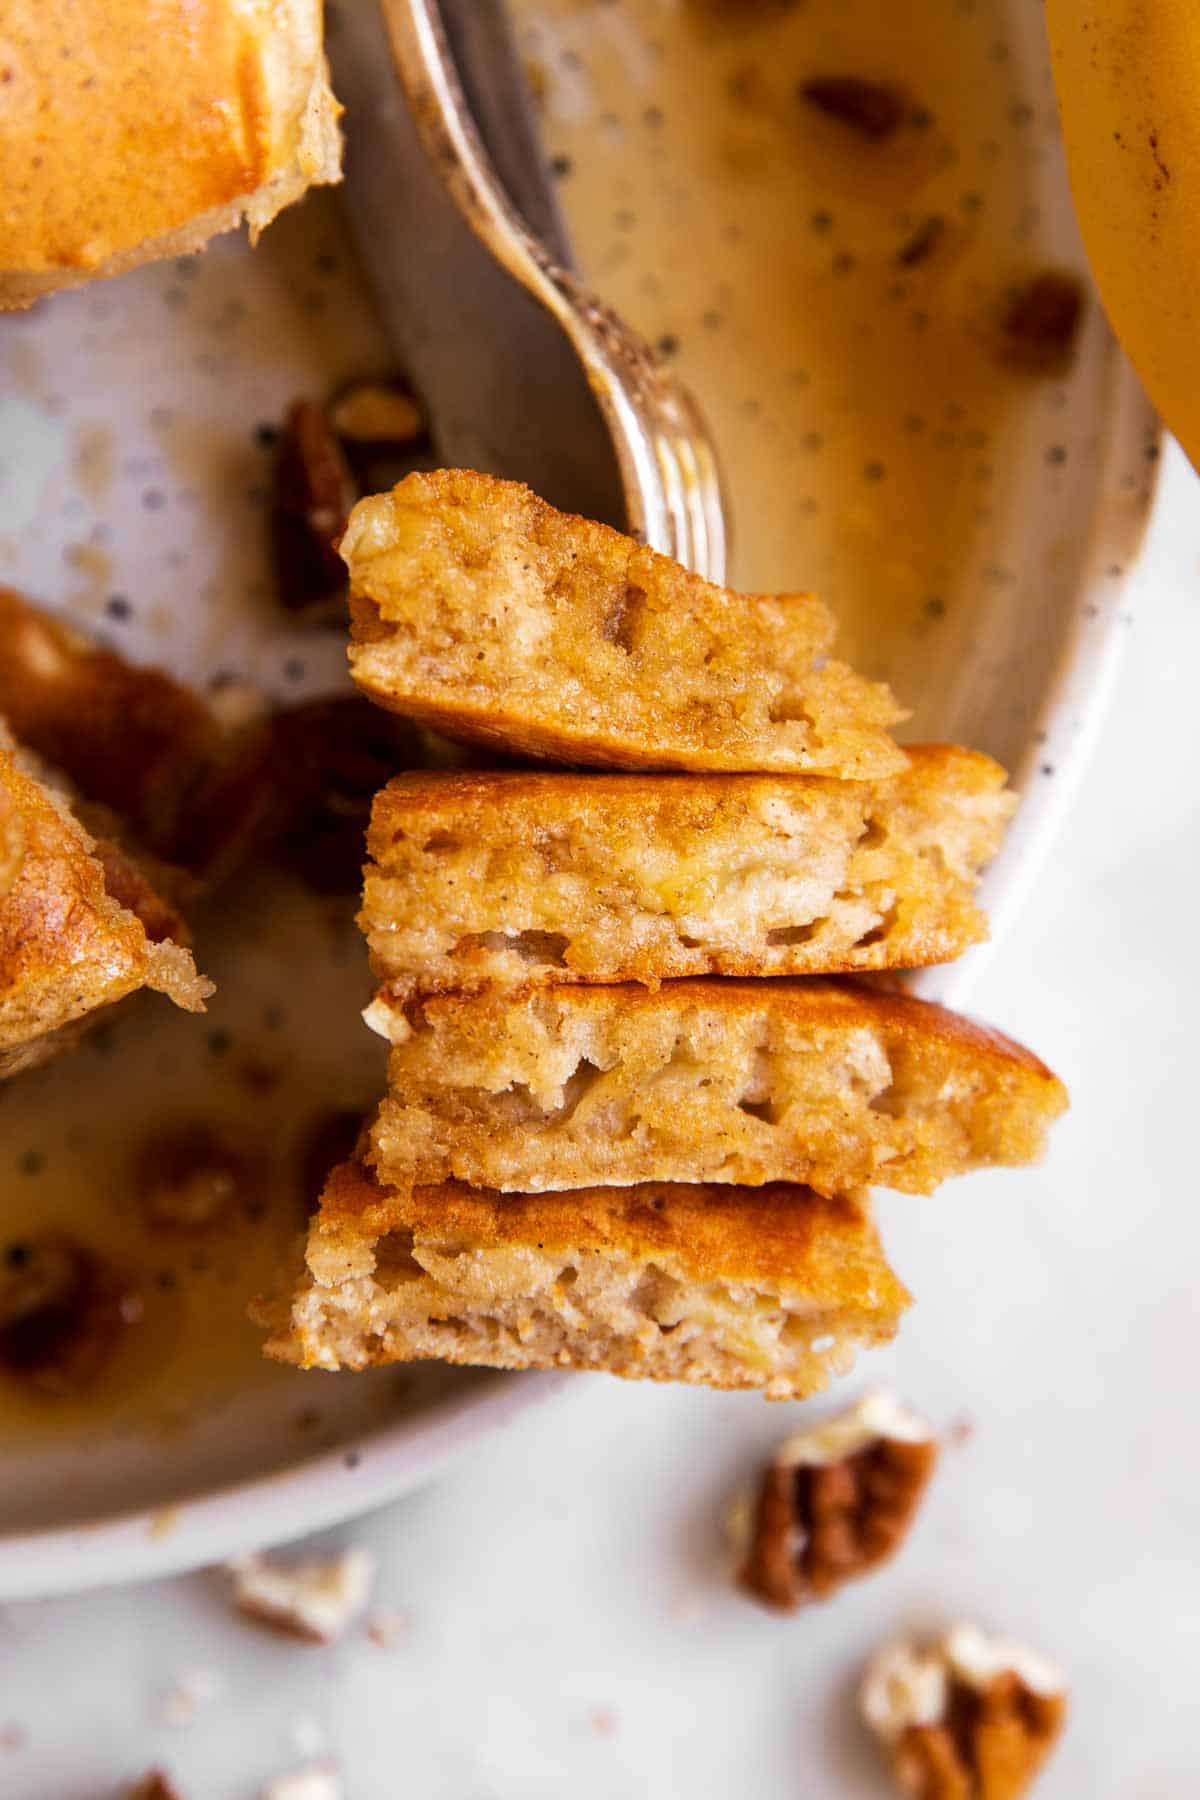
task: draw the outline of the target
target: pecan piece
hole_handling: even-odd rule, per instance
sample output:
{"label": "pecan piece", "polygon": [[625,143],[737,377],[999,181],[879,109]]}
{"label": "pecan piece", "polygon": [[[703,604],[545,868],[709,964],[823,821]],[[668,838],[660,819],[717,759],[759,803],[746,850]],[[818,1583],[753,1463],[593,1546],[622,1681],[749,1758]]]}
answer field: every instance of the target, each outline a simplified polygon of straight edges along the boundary
{"label": "pecan piece", "polygon": [[845,1582],[870,1572],[893,1554],[908,1531],[936,1462],[938,1445],[930,1427],[886,1394],[868,1394],[851,1409],[785,1441],[764,1474],[749,1524],[748,1541],[737,1579],[748,1592],[777,1610],[792,1611],[804,1603],[829,1599]]}
{"label": "pecan piece", "polygon": [[911,111],[907,97],[900,88],[852,76],[831,76],[811,79],[801,86],[800,95],[809,105],[850,128],[869,141],[879,143],[892,137]]}
{"label": "pecan piece", "polygon": [[205,1231],[225,1218],[236,1203],[252,1212],[259,1188],[256,1160],[222,1130],[203,1121],[190,1121],[151,1136],[143,1144],[136,1157],[134,1179],[141,1212],[150,1227],[187,1233]]}
{"label": "pecan piece", "polygon": [[271,533],[279,600],[288,611],[312,623],[340,622],[344,617],[347,574],[335,547],[359,494],[345,454],[323,408],[309,401],[299,401],[289,410],[277,445],[271,513]]}
{"label": "pecan piece", "polygon": [[1001,356],[1007,364],[1034,374],[1062,377],[1070,368],[1084,308],[1084,292],[1079,278],[1070,272],[1047,270],[1037,274],[1011,294],[1001,321]]}
{"label": "pecan piece", "polygon": [[101,1256],[63,1236],[49,1234],[9,1244],[0,1261],[0,1367],[51,1396],[68,1396],[88,1387],[109,1361],[126,1329],[141,1320],[142,1300]]}
{"label": "pecan piece", "polygon": [[881,1742],[898,1787],[916,1800],[1017,1800],[1033,1783],[1062,1729],[1068,1700],[1064,1678],[1046,1659],[1008,1640],[988,1637],[976,1627],[959,1625],[929,1650],[900,1641],[884,1648],[868,1666],[860,1691],[860,1709],[865,1723]]}
{"label": "pecan piece", "polygon": [[126,1791],[124,1800],[184,1800],[182,1793],[166,1772],[157,1768],[149,1771]]}
{"label": "pecan piece", "polygon": [[329,419],[361,492],[369,494],[385,491],[418,466],[426,466],[430,442],[427,420],[419,401],[402,379],[362,380],[349,383],[335,395],[329,406]]}

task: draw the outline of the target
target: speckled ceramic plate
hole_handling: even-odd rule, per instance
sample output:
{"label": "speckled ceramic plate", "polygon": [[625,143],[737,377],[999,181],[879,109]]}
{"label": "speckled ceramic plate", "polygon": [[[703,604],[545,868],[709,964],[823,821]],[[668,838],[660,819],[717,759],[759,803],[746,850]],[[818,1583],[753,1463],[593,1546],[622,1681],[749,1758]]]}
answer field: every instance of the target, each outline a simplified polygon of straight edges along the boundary
{"label": "speckled ceramic plate", "polygon": [[[1016,773],[1025,801],[986,894],[1001,936],[1045,848],[1101,706],[1124,622],[1125,578],[1145,523],[1156,443],[1154,423],[1092,303],[1068,374],[1010,385],[984,427],[956,400],[916,428],[901,472],[894,419],[887,454],[845,436],[857,420],[843,330],[901,375],[920,360],[905,332],[933,328],[982,409],[969,340],[996,272],[1045,261],[1079,266],[1031,8],[983,0],[967,14],[946,0],[945,32],[970,106],[947,90],[947,142],[906,192],[847,196],[814,138],[812,180],[835,183],[830,206],[810,207],[798,292],[831,326],[790,373],[777,312],[772,204],[796,235],[796,198],[773,188],[778,134],[793,129],[769,82],[747,122],[700,104],[713,144],[672,133],[682,80],[742,107],[763,73],[709,23],[717,8],[667,9],[639,0],[622,7],[523,5],[530,55],[542,61],[551,145],[564,172],[595,155],[592,184],[563,195],[588,274],[651,335],[679,341],[682,369],[702,394],[732,468],[741,581],[822,585],[846,617],[850,653],[901,688],[921,736],[959,737],[999,754]],[[55,1413],[0,1393],[0,1594],[39,1593],[182,1568],[307,1530],[395,1495],[561,1382],[422,1369],[339,1378],[267,1367],[242,1309],[296,1228],[304,1137],[323,1108],[367,1106],[381,1084],[379,1047],[358,1021],[366,974],[350,915],[263,871],[198,923],[201,960],[220,986],[207,1019],[198,1023],[148,999],[73,1057],[6,1088],[0,1098],[0,1224],[8,1237],[59,1222],[133,1266],[148,1297],[145,1330],[91,1403]],[[272,430],[293,398],[391,364],[330,195],[317,195],[272,227],[257,250],[224,240],[203,257],[62,296],[27,316],[0,319],[0,575],[140,656],[201,682],[234,671],[291,700],[345,683],[342,641],[290,628],[274,607],[262,517]],[[130,1160],[147,1124],[200,1115],[249,1134],[266,1168],[262,1220],[188,1249],[146,1240],[131,1185]],[[950,206],[950,181],[970,186],[948,230],[953,266],[900,279],[891,265],[928,208]],[[945,498],[946,532],[905,532],[906,506],[887,482],[920,466]],[[704,226],[726,250],[689,271],[689,234],[671,236],[668,200],[683,217],[690,180],[709,196]],[[648,239],[640,244],[626,152],[640,130],[663,144],[646,155]],[[813,3],[793,15],[838,32],[879,8]],[[926,991],[960,996],[971,960],[922,979]],[[819,486],[803,469],[823,445],[841,458]],[[994,238],[987,204],[990,166],[1004,171]],[[738,330],[710,354],[694,350],[725,318]],[[904,289],[900,311],[881,311],[880,287]],[[786,543],[775,527],[786,503],[796,532]],[[926,388],[937,386],[939,357],[926,351]],[[845,572],[866,569],[876,584],[857,591]],[[606,240],[611,230],[632,240],[619,257]],[[783,68],[783,40],[764,65]]]}

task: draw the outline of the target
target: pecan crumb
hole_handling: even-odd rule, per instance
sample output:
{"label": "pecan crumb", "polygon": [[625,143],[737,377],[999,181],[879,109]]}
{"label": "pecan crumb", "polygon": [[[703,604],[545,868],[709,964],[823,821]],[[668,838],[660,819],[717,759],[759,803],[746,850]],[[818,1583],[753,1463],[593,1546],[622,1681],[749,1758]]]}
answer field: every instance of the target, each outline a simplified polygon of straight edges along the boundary
{"label": "pecan crumb", "polygon": [[851,76],[830,76],[811,79],[803,84],[800,90],[802,98],[817,110],[854,130],[868,140],[876,143],[885,141],[894,135],[910,112],[909,102],[903,90],[898,87]]}
{"label": "pecan crumb", "polygon": [[846,1582],[869,1572],[893,1555],[910,1527],[936,1463],[938,1448],[932,1429],[885,1394],[869,1394],[849,1410],[785,1441],[763,1475],[755,1504],[747,1510],[738,1580],[746,1591],[777,1610],[792,1611],[805,1603],[827,1600]]}
{"label": "pecan crumb", "polygon": [[127,1790],[123,1800],[184,1800],[183,1794],[166,1772],[160,1769],[152,1769]]}
{"label": "pecan crumb", "polygon": [[409,445],[425,434],[425,423],[420,407],[411,392],[399,382],[355,382],[341,392],[330,405],[330,423],[340,439],[363,444]]}
{"label": "pecan crumb", "polygon": [[347,574],[335,547],[359,493],[350,466],[324,409],[309,401],[299,401],[289,411],[277,445],[271,511],[271,528],[278,596],[284,608],[314,624],[340,620],[344,616]]}
{"label": "pecan crumb", "polygon": [[1011,294],[1001,322],[1002,358],[1010,365],[1034,374],[1062,376],[1069,370],[1083,313],[1084,295],[1081,281],[1070,272],[1047,270],[1036,275]]}
{"label": "pecan crumb", "polygon": [[142,1298],[101,1255],[61,1235],[44,1235],[10,1243],[0,1258],[0,1367],[55,1398],[75,1394],[91,1385],[111,1359],[127,1329],[141,1321]]}
{"label": "pecan crumb", "polygon": [[333,1556],[289,1564],[274,1562],[262,1555],[248,1556],[228,1565],[234,1581],[234,1604],[244,1616],[306,1641],[327,1644],[337,1641],[366,1605],[375,1572],[374,1558],[365,1549],[349,1549]]}
{"label": "pecan crumb", "polygon": [[256,1160],[222,1129],[202,1121],[183,1123],[154,1134],[144,1142],[136,1157],[134,1181],[141,1212],[149,1225],[159,1230],[200,1233],[226,1218],[236,1203],[245,1211],[253,1210],[258,1187]]}
{"label": "pecan crumb", "polygon": [[373,1645],[384,1650],[394,1649],[407,1637],[410,1627],[409,1616],[401,1609],[376,1609],[368,1619],[365,1626],[366,1636]]}
{"label": "pecan crumb", "polygon": [[352,381],[337,392],[326,407],[304,399],[292,404],[276,442],[270,519],[277,592],[284,609],[313,625],[342,624],[346,616],[347,576],[336,547],[360,495],[385,491],[414,468],[431,466],[429,432],[422,406],[405,383],[397,378]]}
{"label": "pecan crumb", "polygon": [[975,1627],[959,1625],[929,1650],[899,1641],[883,1648],[868,1666],[860,1691],[860,1710],[865,1723],[881,1742],[898,1786],[915,1800],[1015,1800],[1030,1787],[1062,1730],[1068,1701],[1063,1676],[1045,1659],[1007,1639],[990,1639]]}

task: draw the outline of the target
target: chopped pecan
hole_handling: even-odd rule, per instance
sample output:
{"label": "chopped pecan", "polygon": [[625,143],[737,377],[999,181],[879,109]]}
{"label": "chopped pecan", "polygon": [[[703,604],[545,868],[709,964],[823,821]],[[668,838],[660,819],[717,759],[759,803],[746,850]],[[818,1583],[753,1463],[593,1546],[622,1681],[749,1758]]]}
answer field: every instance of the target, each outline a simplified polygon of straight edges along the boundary
{"label": "chopped pecan", "polygon": [[343,698],[321,700],[281,711],[274,723],[276,759],[286,819],[280,842],[281,856],[319,893],[355,892],[361,884],[365,833],[374,794],[399,770],[421,766],[426,757],[418,730],[354,694]]}
{"label": "chopped pecan", "polygon": [[870,1663],[859,1694],[862,1718],[882,1743],[898,1786],[915,1800],[1015,1800],[1029,1788],[1048,1756],[1062,1728],[1066,1713],[1066,1685],[1060,1673],[1041,1656],[1003,1639],[990,1639],[975,1627],[958,1626],[927,1651],[902,1641],[885,1647]]}
{"label": "chopped pecan", "polygon": [[819,111],[845,125],[872,142],[883,142],[894,135],[911,111],[910,104],[904,91],[898,87],[851,76],[831,76],[811,79],[802,85],[800,92],[803,99]]}
{"label": "chopped pecan", "polygon": [[64,1397],[89,1387],[112,1356],[126,1330],[142,1318],[141,1298],[100,1255],[61,1235],[46,1235],[10,1243],[0,1259],[0,1366],[47,1394]]}
{"label": "chopped pecan", "polygon": [[288,1564],[277,1563],[261,1555],[246,1556],[229,1565],[234,1582],[234,1600],[238,1611],[281,1632],[313,1642],[328,1644],[339,1640],[367,1603],[375,1571],[374,1558],[363,1548],[351,1548],[327,1558]]}
{"label": "chopped pecan", "polygon": [[124,1800],[184,1800],[182,1793],[166,1772],[157,1768],[151,1770],[127,1790]]}
{"label": "chopped pecan", "polygon": [[937,1444],[931,1429],[885,1394],[870,1394],[848,1411],[786,1441],[764,1473],[752,1517],[738,1580],[747,1591],[778,1610],[792,1611],[804,1603],[828,1599],[847,1581],[867,1573],[891,1557],[908,1531],[936,1462]]}
{"label": "chopped pecan", "polygon": [[427,421],[419,401],[402,379],[352,381],[335,395],[329,407],[330,421],[362,493],[378,493],[391,488],[399,479],[424,463],[430,444]]}
{"label": "chopped pecan", "polygon": [[1084,308],[1084,295],[1081,281],[1071,272],[1048,270],[1034,276],[1011,294],[1001,321],[1001,356],[1007,364],[1034,374],[1064,376],[1070,368]]}
{"label": "chopped pecan", "polygon": [[384,491],[418,466],[429,466],[430,437],[422,407],[409,388],[400,379],[354,380],[337,392],[327,408],[302,399],[288,413],[276,447],[271,515],[271,530],[277,589],[282,606],[309,624],[343,624],[347,589],[346,572],[335,547],[360,494]]}
{"label": "chopped pecan", "polygon": [[313,623],[339,622],[345,617],[346,571],[335,549],[359,492],[345,454],[323,408],[309,401],[299,401],[289,411],[277,445],[271,513],[271,527],[278,596],[285,609]]}
{"label": "chopped pecan", "polygon": [[235,1205],[253,1213],[259,1187],[257,1159],[220,1128],[203,1121],[188,1121],[150,1136],[139,1149],[135,1162],[134,1181],[139,1207],[148,1224],[156,1229],[189,1233],[205,1231],[225,1218]]}

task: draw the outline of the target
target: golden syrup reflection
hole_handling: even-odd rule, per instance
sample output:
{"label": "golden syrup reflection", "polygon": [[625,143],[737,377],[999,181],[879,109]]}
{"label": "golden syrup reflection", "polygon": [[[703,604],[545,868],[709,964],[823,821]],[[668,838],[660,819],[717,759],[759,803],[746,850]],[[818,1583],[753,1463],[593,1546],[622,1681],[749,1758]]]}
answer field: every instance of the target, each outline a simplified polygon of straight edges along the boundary
{"label": "golden syrup reflection", "polygon": [[[735,580],[747,589],[819,589],[841,621],[840,651],[870,674],[887,676],[901,697],[935,692],[965,655],[978,609],[971,586],[989,578],[991,528],[1003,522],[1006,460],[1030,384],[997,356],[996,325],[1007,292],[1039,267],[1037,173],[1055,126],[1035,16],[1023,43],[1013,41],[1014,9],[995,0],[930,0],[918,7],[880,7],[878,0],[628,1],[618,9],[594,0],[518,0],[514,9],[568,223],[586,276],[679,370],[707,411],[733,494]],[[900,97],[897,128],[876,138],[804,99],[805,85],[827,77],[858,77]]]}
{"label": "golden syrup reflection", "polygon": [[[353,921],[354,903],[318,899],[283,875],[261,869],[197,920],[198,960],[219,986],[204,1016],[183,1015],[155,996],[138,997],[63,1060],[0,1088],[0,1257],[11,1246],[59,1235],[102,1256],[139,1295],[143,1316],[122,1333],[114,1354],[93,1382],[74,1395],[47,1395],[18,1374],[0,1372],[0,1442],[11,1449],[47,1433],[78,1433],[82,1426],[171,1433],[183,1430],[201,1409],[288,1377],[261,1357],[262,1331],[245,1316],[253,1297],[276,1291],[295,1271],[314,1183],[311,1143],[333,1114],[366,1112],[382,1090],[384,1050],[358,1016],[370,993],[363,945]],[[152,1224],[146,1146],[199,1128],[230,1147],[245,1163],[234,1194],[208,1227]]]}

